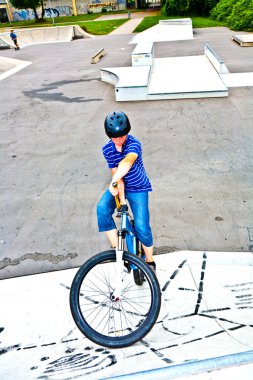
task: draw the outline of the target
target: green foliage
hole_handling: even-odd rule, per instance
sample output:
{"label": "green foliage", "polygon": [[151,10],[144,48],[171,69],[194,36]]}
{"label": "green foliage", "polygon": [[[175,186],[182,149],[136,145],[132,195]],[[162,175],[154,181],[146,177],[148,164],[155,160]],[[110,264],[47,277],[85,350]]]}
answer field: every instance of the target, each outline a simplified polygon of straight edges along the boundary
{"label": "green foliage", "polygon": [[210,12],[213,7],[217,4],[219,0],[189,0],[189,14],[194,15],[205,16],[209,15]]}
{"label": "green foliage", "polygon": [[30,8],[32,9],[37,8],[41,5],[41,1],[39,0],[10,0],[10,3],[17,9],[26,9]]}
{"label": "green foliage", "polygon": [[218,4],[214,7],[210,13],[211,18],[212,18],[219,21],[227,21],[228,16],[230,15],[234,5],[235,5],[238,0],[220,0]]}
{"label": "green foliage", "polygon": [[186,15],[197,15],[202,16],[209,15],[210,10],[217,4],[219,0],[163,0],[162,2],[163,6],[162,8],[164,14],[171,15],[183,16]]}
{"label": "green foliage", "polygon": [[227,22],[228,25],[231,29],[236,30],[253,30],[253,0],[239,0],[234,6],[230,16],[228,17]]}
{"label": "green foliage", "polygon": [[170,15],[178,15],[178,16],[187,14],[189,4],[189,0],[165,0],[164,8],[165,14]]}
{"label": "green foliage", "polygon": [[225,21],[227,25],[230,29],[237,30],[249,30],[249,31],[253,30],[253,0],[221,0],[211,12],[211,17],[216,20],[221,21]]}

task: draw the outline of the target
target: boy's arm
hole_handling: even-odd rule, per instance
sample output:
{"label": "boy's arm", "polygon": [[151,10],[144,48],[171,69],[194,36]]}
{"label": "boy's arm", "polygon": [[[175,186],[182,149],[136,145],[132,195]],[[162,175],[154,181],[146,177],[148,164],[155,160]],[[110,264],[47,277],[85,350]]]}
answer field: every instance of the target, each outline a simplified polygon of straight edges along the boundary
{"label": "boy's arm", "polygon": [[128,153],[124,159],[120,161],[120,162],[114,173],[113,172],[112,182],[117,182],[125,176],[129,171],[136,160],[138,156],[137,153]]}
{"label": "boy's arm", "polygon": [[[123,178],[129,171],[136,160],[138,156],[136,153],[128,153],[124,159],[120,161],[120,162],[117,168],[112,168],[112,179],[111,183],[109,187],[109,190],[113,196],[119,195],[121,204],[125,204],[126,202],[124,190],[124,183]],[[116,181],[118,185],[116,189],[111,185]]]}
{"label": "boy's arm", "polygon": [[[123,179],[121,179],[117,181],[117,187],[117,188],[112,187],[112,183],[116,181],[113,181],[112,179],[109,189],[113,196],[114,196],[118,195],[120,200],[120,204],[126,204],[125,194],[124,187],[124,183]],[[113,168],[112,170],[111,168],[112,174],[113,177],[116,172],[117,172],[117,168]]]}

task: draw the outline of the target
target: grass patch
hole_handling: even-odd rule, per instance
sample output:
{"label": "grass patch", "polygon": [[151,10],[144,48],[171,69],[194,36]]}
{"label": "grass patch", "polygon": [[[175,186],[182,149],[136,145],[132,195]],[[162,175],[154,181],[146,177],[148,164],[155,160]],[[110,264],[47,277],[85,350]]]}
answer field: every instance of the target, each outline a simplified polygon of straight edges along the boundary
{"label": "grass patch", "polygon": [[98,35],[103,35],[107,34],[111,32],[121,25],[125,23],[128,19],[118,19],[120,20],[115,20],[97,21],[93,21],[82,23],[79,24],[82,29],[87,32],[91,34]]}
{"label": "grass patch", "polygon": [[[76,19],[71,22],[65,19],[73,19],[70,17],[63,17],[55,18],[55,22],[54,26],[61,26],[78,25],[85,31],[91,34],[98,35],[105,35],[111,32],[118,27],[127,21],[128,19],[109,20],[97,21],[92,21],[99,16],[91,15],[85,15],[87,16],[92,16],[85,19],[81,16],[79,20]],[[30,28],[53,27],[52,19],[45,19],[44,23],[37,23],[33,20],[30,20],[22,22],[16,22],[11,25],[13,29]],[[9,27],[9,25],[0,24],[0,28]]]}
{"label": "grass patch", "polygon": [[[71,24],[69,25],[77,24],[81,26],[79,23],[82,22],[91,21],[101,16],[107,15],[118,14],[126,14],[126,19],[127,17],[128,10],[121,10],[123,11],[101,13],[97,13],[85,14],[74,16],[64,16],[54,17],[54,23],[57,27],[57,25],[66,25]],[[53,26],[53,22],[52,18],[44,18],[43,22],[37,22],[34,20],[27,20],[9,23],[10,22],[4,23],[0,23],[0,28],[10,28],[17,29],[25,27],[31,28],[36,27],[42,27]],[[131,13],[141,11],[139,10],[135,10]],[[105,21],[110,24],[111,20]],[[109,28],[110,30],[110,25]],[[105,33],[106,34],[109,32]],[[98,33],[101,34],[103,33]]]}
{"label": "grass patch", "polygon": [[[181,17],[164,16],[160,15],[162,16],[157,16],[145,17],[142,22],[138,25],[134,31],[134,33],[138,33],[143,31],[159,23],[160,20],[183,18],[180,16]],[[214,21],[207,17],[190,17],[192,21],[192,24],[193,28],[218,27],[216,26],[226,26],[224,22]]]}
{"label": "grass patch", "polygon": [[[86,14],[75,16],[62,16],[54,18],[54,26],[78,25],[87,32],[91,34],[98,35],[105,35],[111,32],[118,27],[124,23],[128,20],[128,18],[122,19],[109,20],[97,21],[93,21],[102,15],[111,14],[115,14],[115,12],[105,12],[107,13]],[[52,18],[45,18],[43,22],[37,22],[34,20],[27,20],[18,22],[8,23],[0,23],[0,28],[7,28],[11,27],[14,29],[24,28],[47,27],[53,26]],[[180,17],[159,15],[160,16],[149,16],[144,18],[144,19],[137,27],[134,31],[134,33],[138,33],[143,31],[159,23],[160,20],[182,18],[180,15]],[[222,26],[226,26],[225,22],[215,21],[207,17],[191,17],[192,21],[193,28],[198,28]],[[126,13],[129,11],[125,10],[117,13]]]}
{"label": "grass patch", "polygon": [[192,24],[193,28],[198,28],[213,27],[226,26],[226,24],[224,22],[213,20],[207,17],[192,17]]}
{"label": "grass patch", "polygon": [[[8,28],[12,27],[13,29],[17,29],[25,27],[31,28],[36,27],[42,27],[53,26],[53,22],[52,18],[45,18],[44,20],[40,22],[36,22],[35,20],[27,20],[9,23],[0,23],[0,28]],[[67,25],[70,24],[78,24],[78,22],[85,21],[93,20],[101,16],[101,14],[83,14],[85,15],[71,16],[66,16],[54,17],[54,21],[55,25],[60,24],[58,23],[63,23]]]}

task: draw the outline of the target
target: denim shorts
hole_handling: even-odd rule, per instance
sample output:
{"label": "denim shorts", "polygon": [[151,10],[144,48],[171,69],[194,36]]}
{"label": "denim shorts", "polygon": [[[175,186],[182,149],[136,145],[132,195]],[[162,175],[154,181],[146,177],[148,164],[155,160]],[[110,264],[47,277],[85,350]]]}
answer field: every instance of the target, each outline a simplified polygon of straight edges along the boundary
{"label": "denim shorts", "polygon": [[[145,246],[150,247],[153,245],[153,240],[152,233],[149,220],[150,220],[149,210],[148,203],[148,192],[133,192],[125,191],[125,196],[131,208],[135,222],[135,226],[137,237]],[[112,216],[115,210],[116,206],[115,199],[108,189],[107,189],[101,198],[97,206],[97,215],[99,232],[103,232],[111,230],[116,228],[114,220]]]}

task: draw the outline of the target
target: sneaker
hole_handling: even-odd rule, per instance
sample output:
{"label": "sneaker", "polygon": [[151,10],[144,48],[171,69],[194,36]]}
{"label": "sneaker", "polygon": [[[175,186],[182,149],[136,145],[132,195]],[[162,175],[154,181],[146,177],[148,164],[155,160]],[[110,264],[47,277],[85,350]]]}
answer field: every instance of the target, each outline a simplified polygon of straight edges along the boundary
{"label": "sneaker", "polygon": [[147,263],[152,271],[153,271],[156,276],[156,264],[153,260],[153,262],[147,262]]}

